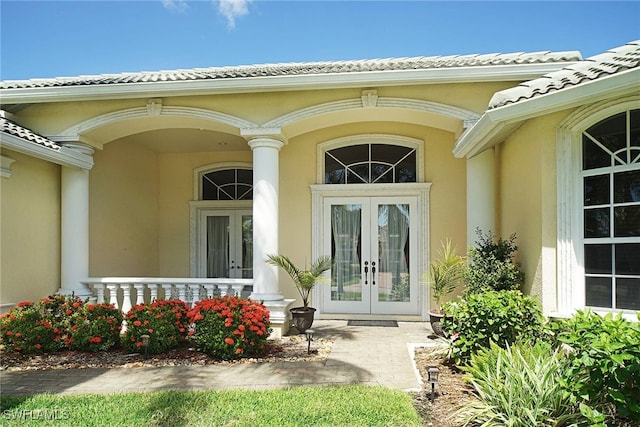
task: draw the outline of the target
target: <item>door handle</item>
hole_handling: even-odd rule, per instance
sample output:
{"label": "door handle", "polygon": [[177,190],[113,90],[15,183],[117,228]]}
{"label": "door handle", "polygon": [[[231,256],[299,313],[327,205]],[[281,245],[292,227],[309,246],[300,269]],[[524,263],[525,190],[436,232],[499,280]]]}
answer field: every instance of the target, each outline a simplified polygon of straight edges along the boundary
{"label": "door handle", "polygon": [[377,284],[375,282],[376,264],[375,261],[373,261],[371,262],[372,274],[372,285],[373,285]]}
{"label": "door handle", "polygon": [[365,276],[364,284],[367,285],[368,283],[368,261],[365,261],[364,264],[364,278]]}

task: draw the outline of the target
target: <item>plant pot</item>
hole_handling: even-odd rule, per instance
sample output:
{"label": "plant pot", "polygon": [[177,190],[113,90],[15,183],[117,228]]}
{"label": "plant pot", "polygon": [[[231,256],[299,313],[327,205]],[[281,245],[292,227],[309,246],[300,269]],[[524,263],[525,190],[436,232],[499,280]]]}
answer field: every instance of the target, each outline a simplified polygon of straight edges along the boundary
{"label": "plant pot", "polygon": [[441,322],[444,317],[444,313],[438,313],[429,311],[429,314],[431,327],[434,333],[438,336],[445,337],[445,334],[442,328],[441,323]]}
{"label": "plant pot", "polygon": [[292,317],[293,326],[302,334],[308,329],[312,326],[316,309],[311,307],[295,307],[290,310]]}

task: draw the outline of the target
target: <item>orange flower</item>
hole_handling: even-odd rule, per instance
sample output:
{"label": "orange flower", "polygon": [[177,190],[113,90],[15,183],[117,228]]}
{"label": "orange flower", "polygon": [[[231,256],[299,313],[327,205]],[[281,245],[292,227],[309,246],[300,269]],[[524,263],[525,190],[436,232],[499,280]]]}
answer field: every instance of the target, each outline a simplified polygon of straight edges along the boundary
{"label": "orange flower", "polygon": [[138,320],[137,320],[133,322],[133,325],[137,327],[140,327],[142,324],[143,323]]}
{"label": "orange flower", "polygon": [[232,338],[228,337],[224,339],[225,343],[229,345],[233,345],[235,341]]}

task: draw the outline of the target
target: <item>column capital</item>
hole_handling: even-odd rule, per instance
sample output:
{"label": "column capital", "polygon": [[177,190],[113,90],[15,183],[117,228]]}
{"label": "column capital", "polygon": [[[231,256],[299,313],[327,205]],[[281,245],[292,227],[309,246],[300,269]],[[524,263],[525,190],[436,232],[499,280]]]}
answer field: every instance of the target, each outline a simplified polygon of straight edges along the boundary
{"label": "column capital", "polygon": [[288,142],[281,128],[244,128],[239,130],[241,135],[247,140],[252,149],[256,146],[263,147],[270,147],[279,149]]}
{"label": "column capital", "polygon": [[257,137],[249,139],[248,144],[253,151],[257,148],[271,148],[275,149],[279,151],[285,144],[284,142],[278,139],[273,138],[269,137]]}

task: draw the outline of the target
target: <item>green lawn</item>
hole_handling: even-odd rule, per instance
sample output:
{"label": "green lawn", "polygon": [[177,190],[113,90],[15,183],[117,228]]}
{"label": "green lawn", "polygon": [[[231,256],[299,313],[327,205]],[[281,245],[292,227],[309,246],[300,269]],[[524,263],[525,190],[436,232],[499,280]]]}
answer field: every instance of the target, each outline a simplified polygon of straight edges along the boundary
{"label": "green lawn", "polygon": [[26,426],[147,426],[306,426],[421,426],[421,421],[412,404],[412,399],[407,393],[381,387],[358,386],[308,387],[262,391],[185,391],[181,392],[171,391],[148,393],[129,393],[106,395],[56,395],[44,394],[28,397],[2,397],[0,404],[2,410],[1,425]]}

